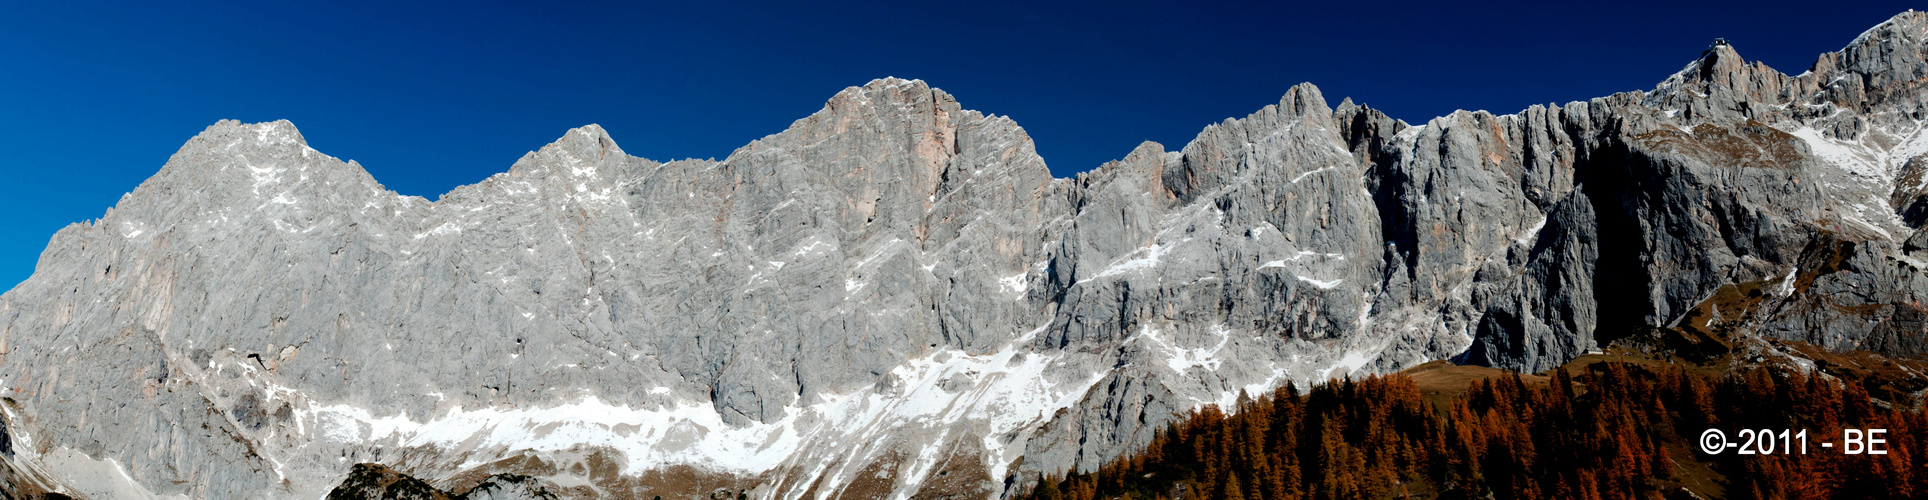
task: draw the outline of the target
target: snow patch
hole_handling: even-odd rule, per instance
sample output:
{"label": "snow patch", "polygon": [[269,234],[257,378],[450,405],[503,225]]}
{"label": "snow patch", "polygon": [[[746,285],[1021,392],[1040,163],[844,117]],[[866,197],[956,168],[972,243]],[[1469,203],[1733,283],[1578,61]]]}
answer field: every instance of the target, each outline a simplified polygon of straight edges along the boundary
{"label": "snow patch", "polygon": [[1126,255],[1127,259],[1114,263],[1096,275],[1081,281],[1087,281],[1155,268],[1158,264],[1160,259],[1169,249],[1172,243],[1156,244],[1135,251]]}
{"label": "snow patch", "polygon": [[1026,273],[1018,274],[998,279],[1002,289],[1008,292],[1022,295],[1027,290]]}
{"label": "snow patch", "polygon": [[1377,355],[1369,355],[1356,351],[1349,351],[1335,364],[1320,371],[1319,381],[1330,380],[1336,371],[1340,375],[1349,375],[1357,371],[1374,359]]}
{"label": "snow patch", "polygon": [[1345,260],[1345,255],[1336,253],[1325,253],[1306,251],[1298,251],[1291,257],[1265,262],[1257,269],[1278,268],[1286,267],[1286,262],[1295,262],[1300,261],[1308,257],[1318,256],[1319,257],[1340,260]]}
{"label": "snow patch", "polygon": [[432,229],[422,233],[418,233],[413,236],[413,239],[419,240],[432,235],[453,234],[459,234],[462,230],[454,221],[449,221],[443,223]]}
{"label": "snow patch", "polygon": [[1216,356],[1229,343],[1230,331],[1223,324],[1214,324],[1210,330],[1219,337],[1218,343],[1211,347],[1185,348],[1178,346],[1176,342],[1167,342],[1159,337],[1159,329],[1147,323],[1142,328],[1139,336],[1158,345],[1169,353],[1165,364],[1174,371],[1182,375],[1187,373],[1191,368],[1202,367],[1215,372],[1223,361]]}
{"label": "snow patch", "polygon": [[1791,133],[1808,144],[1812,152],[1824,161],[1858,177],[1870,179],[1880,179],[1888,177],[1888,168],[1880,158],[1863,151],[1857,151],[1859,145],[1849,146],[1825,137],[1818,131],[1810,127],[1803,127]]}
{"label": "snow patch", "polygon": [[[653,410],[611,405],[591,395],[578,402],[537,409],[503,409],[491,407],[470,411],[457,407],[428,422],[419,423],[400,415],[376,418],[361,408],[337,405],[315,408],[326,438],[347,444],[393,440],[400,447],[433,446],[452,451],[563,451],[583,445],[616,449],[629,458],[622,473],[632,475],[667,464],[693,464],[734,472],[761,472],[774,467],[795,450],[800,436],[787,430],[794,425],[796,413],[777,423],[731,428],[709,404],[681,403]],[[482,458],[460,466],[464,469],[482,465]],[[494,452],[475,455],[493,457]]]}
{"label": "snow patch", "polygon": [[1308,283],[1321,289],[1331,289],[1336,287],[1342,283],[1343,279],[1324,280],[1325,281],[1309,278],[1302,276],[1294,276],[1300,281]]}
{"label": "snow patch", "polygon": [[118,460],[112,457],[96,459],[66,447],[58,447],[40,456],[43,465],[71,486],[75,487],[80,493],[92,498],[141,500],[186,498],[179,495],[157,496],[132,478]]}
{"label": "snow patch", "polygon": [[1543,217],[1531,227],[1526,230],[1514,241],[1522,245],[1531,245],[1534,239],[1543,228],[1548,221],[1548,217],[1543,215]]}
{"label": "snow patch", "polygon": [[[816,236],[812,236],[806,240],[807,244],[802,243],[793,251],[793,255],[801,257],[827,252],[829,248],[834,248],[836,244],[827,242]],[[821,250],[822,247],[828,247]]]}

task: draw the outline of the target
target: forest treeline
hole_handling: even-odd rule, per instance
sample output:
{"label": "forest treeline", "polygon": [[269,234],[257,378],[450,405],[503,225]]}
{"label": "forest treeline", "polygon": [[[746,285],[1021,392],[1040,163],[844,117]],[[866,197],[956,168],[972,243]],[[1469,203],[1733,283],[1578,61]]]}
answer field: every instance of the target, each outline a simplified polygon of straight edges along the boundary
{"label": "forest treeline", "polygon": [[[1332,382],[1301,393],[1289,383],[1270,396],[1242,400],[1232,413],[1208,406],[1161,432],[1143,452],[1121,458],[1092,473],[1042,478],[1025,498],[1042,500],[1135,499],[1238,499],[1242,500],[1426,498],[1471,499],[1775,498],[1801,499],[1928,498],[1928,420],[1919,408],[1874,400],[1858,382],[1765,368],[1708,376],[1669,366],[1652,369],[1628,363],[1601,362],[1571,372],[1561,367],[1545,382],[1531,382],[1511,373],[1475,382],[1462,394],[1429,400],[1410,377],[1398,375]],[[1696,440],[1709,428],[1722,429],[1731,441],[1742,428],[1773,430],[1809,431],[1807,454],[1789,454],[1780,446],[1772,454],[1702,453]],[[1886,428],[1886,455],[1846,455],[1818,443],[1840,441],[1842,428]]]}

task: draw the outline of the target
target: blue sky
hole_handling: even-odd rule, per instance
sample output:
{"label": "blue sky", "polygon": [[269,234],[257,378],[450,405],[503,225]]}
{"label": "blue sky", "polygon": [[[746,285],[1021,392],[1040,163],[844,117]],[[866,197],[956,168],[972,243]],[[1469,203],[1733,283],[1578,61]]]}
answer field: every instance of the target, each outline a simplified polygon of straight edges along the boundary
{"label": "blue sky", "polygon": [[1691,60],[1716,36],[1730,39],[1743,56],[1794,74],[1806,69],[1820,52],[1838,49],[1859,32],[1909,7],[1902,2],[1746,2],[1604,2],[1461,6],[1439,2],[1185,3],[1113,2],[1039,5],[901,1],[835,4],[710,2],[620,3],[249,2],[173,7],[171,3],[0,2],[0,285],[25,280],[51,234],[66,224],[96,218],[152,173],[186,140],[216,120],[292,120],[317,150],[359,163],[396,192],[434,198],[455,186],[479,181],[577,125],[601,123],[629,153],[656,160],[720,157],[817,110],[838,90],[884,76],[922,79],[953,94],[967,108],[1012,117],[1030,133],[1055,175],[1069,176],[1123,155],[1144,139],[1178,149],[1206,125],[1272,104],[1292,84],[1310,81],[1334,104],[1348,96],[1415,124],[1460,108],[1510,113],[1535,103],[1563,102],[1650,87]]}

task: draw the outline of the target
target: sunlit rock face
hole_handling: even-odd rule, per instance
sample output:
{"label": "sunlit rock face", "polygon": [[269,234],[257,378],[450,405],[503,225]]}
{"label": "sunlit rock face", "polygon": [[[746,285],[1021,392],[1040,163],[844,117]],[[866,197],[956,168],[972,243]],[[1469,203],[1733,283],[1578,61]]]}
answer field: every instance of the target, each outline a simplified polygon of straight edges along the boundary
{"label": "sunlit rock face", "polygon": [[1053,179],[1025,132],[1008,118],[963,109],[952,96],[918,81],[882,79],[838,93],[819,111],[720,160],[653,161],[628,155],[597,125],[574,129],[497,175],[430,200],[391,193],[359,167],[310,148],[292,123],[219,123],[202,132],[101,218],[56,233],[32,278],[0,298],[0,394],[8,398],[0,450],[12,475],[93,497],[322,497],[367,461],[459,494],[630,498],[737,493],[757,498],[1004,496],[1044,473],[1087,469],[1144,444],[1174,416],[1287,384],[1390,371],[1439,358],[1537,372],[1641,328],[1685,326],[1903,354],[1921,353],[1928,186],[1923,82],[1928,76],[1928,15],[1909,11],[1790,77],[1717,45],[1655,88],[1505,115],[1464,111],[1413,126],[1347,100],[1334,106],[1308,83],[1246,117],[1211,125],[1176,152],[1151,142],[1073,179]]}

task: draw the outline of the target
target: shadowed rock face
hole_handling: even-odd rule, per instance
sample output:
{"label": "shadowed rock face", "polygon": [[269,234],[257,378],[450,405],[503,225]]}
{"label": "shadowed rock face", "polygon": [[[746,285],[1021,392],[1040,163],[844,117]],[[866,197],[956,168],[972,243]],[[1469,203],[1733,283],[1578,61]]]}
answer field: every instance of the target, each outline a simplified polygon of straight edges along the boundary
{"label": "shadowed rock face", "polygon": [[421,480],[377,464],[356,464],[339,484],[328,493],[325,500],[553,500],[557,497],[528,476],[501,474],[490,476],[463,493],[455,494],[441,490]]}
{"label": "shadowed rock face", "polygon": [[[757,498],[852,492],[907,495],[931,488],[994,497],[1044,472],[1086,469],[1141,445],[1175,415],[1288,383],[1392,370],[1439,358],[1537,372],[1641,327],[1690,326],[1901,354],[1920,353],[1928,139],[1921,84],[1928,76],[1928,15],[1910,11],[1876,27],[1799,76],[1786,76],[1717,45],[1653,89],[1501,115],[1461,111],[1414,127],[1347,100],[1334,107],[1309,83],[1249,116],[1212,125],[1177,152],[1151,142],[1075,179],[1053,179],[1022,129],[1008,119],[962,109],[950,95],[919,82],[885,78],[838,93],[819,111],[720,160],[658,162],[626,155],[599,126],[579,127],[494,176],[431,201],[390,193],[358,166],[312,150],[289,122],[212,125],[100,219],[57,232],[31,278],[0,298],[0,392],[16,401],[33,443],[20,456],[73,470],[124,472],[129,487],[199,498],[323,496],[362,462],[382,462],[436,486],[482,469],[530,474],[575,496],[652,491],[650,482],[699,475]],[[1712,304],[1717,289],[1743,282],[1768,293]]]}

